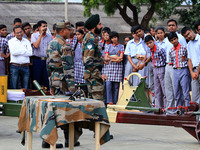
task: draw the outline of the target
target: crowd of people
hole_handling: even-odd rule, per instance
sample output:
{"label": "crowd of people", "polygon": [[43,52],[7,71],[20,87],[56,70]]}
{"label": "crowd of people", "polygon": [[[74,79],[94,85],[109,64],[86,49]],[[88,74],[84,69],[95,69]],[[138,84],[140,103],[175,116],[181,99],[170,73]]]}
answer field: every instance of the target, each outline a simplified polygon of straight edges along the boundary
{"label": "crowd of people", "polygon": [[[119,43],[119,34],[115,31],[111,31],[110,27],[103,27],[99,20],[99,16],[92,15],[94,23],[89,20],[87,22],[79,21],[74,25],[69,22],[64,24],[63,21],[53,24],[53,34],[47,33],[47,22],[43,20],[32,26],[27,22],[22,23],[21,18],[15,18],[13,24],[13,32],[7,35],[7,29],[6,25],[0,24],[0,75],[9,75],[9,88],[15,89],[20,88],[31,89],[35,89],[31,81],[36,80],[49,90],[51,94],[69,94],[74,92],[75,84],[79,85],[86,93],[89,97],[97,99],[103,99],[106,104],[116,104],[118,99],[120,82],[132,72],[138,72],[143,76],[147,76],[146,82],[149,86],[153,102],[157,107],[162,108],[175,107],[179,105],[188,106],[191,100],[190,91],[192,91],[192,100],[199,103],[200,97],[200,80],[199,76],[200,70],[199,64],[200,48],[200,19],[195,22],[195,32],[189,27],[184,27],[178,34],[178,25],[176,20],[171,19],[167,21],[168,30],[167,34],[164,27],[152,28],[146,32],[140,25],[131,27],[131,37],[125,37],[123,45]],[[133,76],[129,82],[132,86],[136,86],[140,83],[138,77]],[[69,30],[69,35],[66,34],[64,29],[66,26]],[[58,73],[62,65],[63,73]],[[69,74],[64,74],[66,70]],[[90,31],[94,28],[94,32]],[[61,82],[65,79],[65,83]],[[95,57],[90,56],[95,54]]]}

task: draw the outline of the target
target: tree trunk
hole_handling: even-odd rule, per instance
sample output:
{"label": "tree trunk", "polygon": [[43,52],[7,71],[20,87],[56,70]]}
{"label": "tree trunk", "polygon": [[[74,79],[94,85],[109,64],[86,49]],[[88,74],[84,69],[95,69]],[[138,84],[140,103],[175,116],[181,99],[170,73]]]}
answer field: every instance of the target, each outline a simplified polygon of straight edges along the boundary
{"label": "tree trunk", "polygon": [[150,21],[155,11],[155,2],[156,4],[155,0],[150,0],[151,4],[151,6],[147,13],[145,14],[141,22],[141,25],[144,29],[145,30],[149,29],[148,28],[149,21]]}

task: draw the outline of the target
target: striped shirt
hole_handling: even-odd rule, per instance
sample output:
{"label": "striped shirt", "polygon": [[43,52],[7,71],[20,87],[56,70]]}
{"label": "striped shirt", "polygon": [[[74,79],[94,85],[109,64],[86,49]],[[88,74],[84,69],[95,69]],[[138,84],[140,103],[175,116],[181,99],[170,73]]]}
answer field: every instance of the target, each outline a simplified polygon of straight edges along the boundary
{"label": "striped shirt", "polygon": [[188,67],[187,48],[179,43],[177,47],[173,47],[170,51],[169,54],[169,63],[172,64],[174,69]]}

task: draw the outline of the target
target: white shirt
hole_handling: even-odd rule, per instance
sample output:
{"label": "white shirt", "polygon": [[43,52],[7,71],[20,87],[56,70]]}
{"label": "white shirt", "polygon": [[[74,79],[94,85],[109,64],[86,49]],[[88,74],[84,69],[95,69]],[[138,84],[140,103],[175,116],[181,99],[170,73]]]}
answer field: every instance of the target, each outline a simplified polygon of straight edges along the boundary
{"label": "white shirt", "polygon": [[143,50],[142,40],[141,38],[139,43],[135,43],[135,40],[133,39],[129,41],[128,41],[125,51],[124,55],[125,54],[126,55],[130,55],[131,57],[135,57],[138,52],[139,49],[140,51],[141,47]]}
{"label": "white shirt", "polygon": [[159,42],[159,40],[157,41],[158,47],[163,48],[165,50],[166,54],[166,61],[168,64],[169,60],[169,51],[173,48],[173,44],[170,43],[168,39],[169,38],[165,38],[162,42]]}
{"label": "white shirt", "polygon": [[10,63],[24,64],[29,63],[30,63],[30,58],[28,57],[32,56],[32,48],[30,43],[31,42],[24,38],[23,37],[21,41],[19,40],[15,37],[13,38],[12,39],[8,41],[8,45],[10,50]]}
{"label": "white shirt", "polygon": [[191,59],[193,66],[194,67],[198,67],[200,62],[200,57],[199,59],[200,53],[200,35],[196,34],[196,36],[194,40],[193,41],[189,41],[187,48],[188,50],[188,58]]}

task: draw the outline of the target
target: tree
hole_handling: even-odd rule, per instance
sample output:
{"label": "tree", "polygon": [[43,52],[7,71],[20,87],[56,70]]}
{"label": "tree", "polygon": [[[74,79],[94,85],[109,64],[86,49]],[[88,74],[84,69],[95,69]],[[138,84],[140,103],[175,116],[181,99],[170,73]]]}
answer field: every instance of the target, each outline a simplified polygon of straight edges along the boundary
{"label": "tree", "polygon": [[[195,12],[197,17],[199,15],[198,11],[200,7],[199,4],[198,6],[199,0],[165,0],[167,1],[161,0],[83,0],[83,5],[85,6],[84,15],[85,16],[90,16],[91,14],[91,8],[98,9],[100,4],[104,4],[104,12],[109,16],[113,15],[117,9],[118,10],[119,10],[120,15],[121,15],[125,22],[131,26],[138,25],[140,24],[144,29],[147,29],[150,21],[155,13],[159,16],[160,19],[164,20],[165,18],[169,18],[172,14],[176,14],[180,15],[180,20],[178,20],[182,23],[187,23],[185,24],[191,23],[191,21],[193,17],[190,16],[193,16]],[[140,12],[140,8],[143,4],[147,6],[147,12],[143,17],[141,22],[139,24],[138,15]],[[188,10],[184,9],[178,9],[179,5],[180,6],[184,4],[191,5],[192,3],[192,9]],[[132,12],[132,16],[127,15],[127,9],[130,9]]]}

